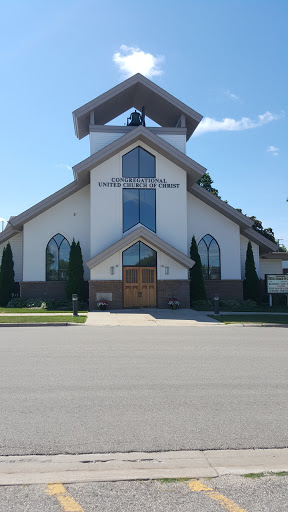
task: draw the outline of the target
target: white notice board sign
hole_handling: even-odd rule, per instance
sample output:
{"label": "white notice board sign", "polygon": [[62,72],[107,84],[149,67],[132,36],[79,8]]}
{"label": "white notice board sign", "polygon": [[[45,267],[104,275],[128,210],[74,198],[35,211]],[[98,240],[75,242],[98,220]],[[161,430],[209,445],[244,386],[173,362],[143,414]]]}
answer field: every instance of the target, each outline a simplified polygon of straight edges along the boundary
{"label": "white notice board sign", "polygon": [[266,275],[267,283],[267,293],[272,294],[278,293],[283,294],[288,294],[288,274],[268,274]]}

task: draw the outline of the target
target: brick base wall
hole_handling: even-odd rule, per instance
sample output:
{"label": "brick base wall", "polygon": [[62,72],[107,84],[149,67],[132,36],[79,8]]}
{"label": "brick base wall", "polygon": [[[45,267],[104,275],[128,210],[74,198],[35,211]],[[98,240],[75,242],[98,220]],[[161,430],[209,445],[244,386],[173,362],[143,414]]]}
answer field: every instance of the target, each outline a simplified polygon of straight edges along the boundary
{"label": "brick base wall", "polygon": [[169,308],[168,303],[168,298],[177,298],[180,302],[180,308],[190,308],[190,289],[188,280],[157,280],[157,290],[158,308]]}
{"label": "brick base wall", "polygon": [[123,300],[122,281],[118,280],[119,281],[106,280],[108,281],[89,281],[89,310],[97,310],[97,304],[96,306],[97,301],[96,294],[99,293],[112,293],[112,300],[109,304],[109,309],[121,309],[123,306]]}
{"label": "brick base wall", "polygon": [[[20,298],[53,298],[57,299],[61,298],[66,299],[66,281],[43,281],[39,282],[20,282]],[[88,284],[86,280],[84,283],[84,299],[87,300],[88,296]]]}
{"label": "brick base wall", "polygon": [[66,290],[65,292],[66,285],[66,281],[43,281],[39,282],[20,282],[20,297],[23,298],[46,298],[44,297],[51,298],[66,298]]}
{"label": "brick base wall", "polygon": [[208,298],[214,298],[215,296],[219,296],[220,300],[234,299],[237,300],[243,300],[243,280],[204,280],[205,289]]}

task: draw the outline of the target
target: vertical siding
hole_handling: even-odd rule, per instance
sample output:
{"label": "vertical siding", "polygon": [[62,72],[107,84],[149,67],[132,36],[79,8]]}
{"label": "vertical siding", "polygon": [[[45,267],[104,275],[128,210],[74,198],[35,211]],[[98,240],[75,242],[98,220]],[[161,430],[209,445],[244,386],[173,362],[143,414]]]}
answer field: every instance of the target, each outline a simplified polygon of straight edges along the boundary
{"label": "vertical siding", "polygon": [[10,242],[11,247],[13,256],[14,266],[15,278],[15,282],[18,282],[22,280],[22,276],[23,272],[22,270],[23,266],[23,247],[22,243],[23,237],[23,233],[21,232],[11,238],[11,239],[4,243],[0,245],[0,261],[2,260],[2,256],[4,247],[6,247],[7,243]]}
{"label": "vertical siding", "polygon": [[[240,244],[241,264],[241,279],[245,279],[245,267],[246,257],[247,247],[249,240],[250,239],[248,239],[242,235],[240,235]],[[259,270],[259,246],[253,242],[251,242],[252,246],[252,250],[253,252],[256,270],[258,277],[260,277]]]}
{"label": "vertical siding", "polygon": [[123,136],[123,133],[119,132],[115,133],[111,132],[90,132],[90,155],[91,155],[97,152],[114,141]]}
{"label": "vertical siding", "polygon": [[172,134],[174,135],[166,134],[161,134],[160,132],[156,134],[164,140],[182,152],[186,154],[186,136],[181,134],[182,135]]}
{"label": "vertical siding", "polygon": [[[90,132],[90,155],[94,154],[103,148],[116,140],[125,134],[120,132]],[[162,134],[160,130],[155,134],[182,152],[186,154],[186,136],[182,134]]]}
{"label": "vertical siding", "polygon": [[282,260],[275,260],[261,259],[260,262],[260,277],[261,279],[265,279],[265,274],[281,274],[283,273],[282,264]]}

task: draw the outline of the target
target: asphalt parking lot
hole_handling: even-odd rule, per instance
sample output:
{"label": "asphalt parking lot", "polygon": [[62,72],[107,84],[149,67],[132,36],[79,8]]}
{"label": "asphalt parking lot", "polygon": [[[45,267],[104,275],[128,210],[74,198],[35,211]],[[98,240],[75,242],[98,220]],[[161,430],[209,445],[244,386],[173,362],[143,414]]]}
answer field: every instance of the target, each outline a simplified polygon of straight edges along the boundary
{"label": "asphalt parking lot", "polygon": [[225,511],[236,512],[284,512],[287,508],[288,495],[287,491],[288,481],[288,476],[281,476],[272,475],[253,478],[248,478],[241,476],[225,476],[211,479],[191,480],[168,480],[86,483],[64,485],[60,484],[16,486],[0,486],[0,512],[58,512],[62,511],[73,512],[176,512],[221,512]]}

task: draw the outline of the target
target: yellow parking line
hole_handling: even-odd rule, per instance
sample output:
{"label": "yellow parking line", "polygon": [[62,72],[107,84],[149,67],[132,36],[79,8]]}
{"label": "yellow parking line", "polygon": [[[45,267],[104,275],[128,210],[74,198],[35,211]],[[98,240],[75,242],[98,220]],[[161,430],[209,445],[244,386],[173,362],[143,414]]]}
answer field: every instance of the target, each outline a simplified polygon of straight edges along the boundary
{"label": "yellow parking line", "polygon": [[206,486],[200,481],[191,481],[188,485],[192,491],[197,492],[202,492],[216,502],[222,506],[230,512],[247,512],[247,510],[240,507],[234,502],[213,489]]}
{"label": "yellow parking line", "polygon": [[48,488],[46,491],[49,495],[54,496],[56,497],[65,512],[84,512],[84,510],[69,494],[61,483],[56,483],[52,484],[48,484]]}

